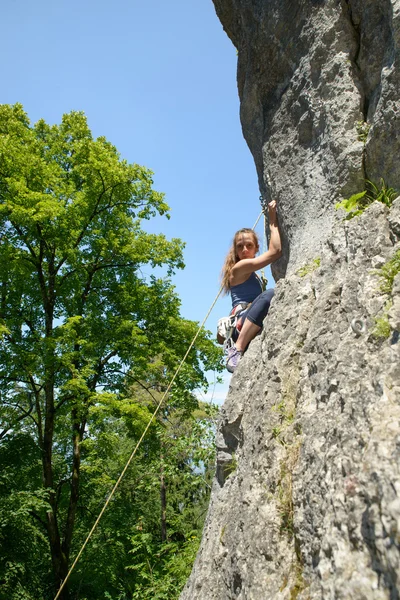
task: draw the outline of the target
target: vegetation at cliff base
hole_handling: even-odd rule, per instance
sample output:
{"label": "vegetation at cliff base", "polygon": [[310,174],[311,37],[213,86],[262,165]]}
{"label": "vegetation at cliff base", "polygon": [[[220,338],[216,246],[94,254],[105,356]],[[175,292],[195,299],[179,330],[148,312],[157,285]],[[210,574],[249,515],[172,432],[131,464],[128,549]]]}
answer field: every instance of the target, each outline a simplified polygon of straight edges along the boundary
{"label": "vegetation at cliff base", "polygon": [[[199,325],[180,316],[180,303],[170,279],[176,269],[183,268],[182,241],[146,232],[142,224],[158,214],[169,217],[164,195],[153,190],[152,171],[121,159],[117,149],[103,137],[93,139],[83,112],[65,114],[60,125],[49,125],[42,120],[32,126],[21,105],[0,105],[0,598],[20,600],[53,598],[177,367]],[[216,411],[206,405],[199,406],[194,390],[207,387],[205,370],[220,370],[220,352],[207,332],[202,332],[112,502],[60,598],[65,599],[177,598],[196,552],[209,493]],[[166,276],[155,276],[155,267],[161,267]]]}

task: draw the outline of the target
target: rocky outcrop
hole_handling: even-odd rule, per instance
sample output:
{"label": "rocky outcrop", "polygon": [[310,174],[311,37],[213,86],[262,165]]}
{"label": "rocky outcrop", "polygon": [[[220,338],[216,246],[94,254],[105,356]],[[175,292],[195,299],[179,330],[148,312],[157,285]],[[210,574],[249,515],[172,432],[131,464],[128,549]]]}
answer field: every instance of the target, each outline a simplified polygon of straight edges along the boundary
{"label": "rocky outcrop", "polygon": [[244,136],[254,157],[262,193],[267,201],[272,196],[278,200],[280,221],[284,237],[284,256],[275,272],[278,277],[297,268],[309,256],[315,254],[319,243],[329,235],[335,218],[334,205],[339,199],[364,189],[365,178],[376,182],[382,177],[391,187],[400,188],[400,100],[400,0],[214,0],[217,13],[227,33],[238,50],[238,86],[241,103],[240,113]]}
{"label": "rocky outcrop", "polygon": [[233,377],[217,435],[218,457],[217,472],[201,547],[181,600],[315,600],[320,599],[397,600],[400,593],[400,273],[400,197],[390,209],[377,201],[358,217],[347,221],[335,202],[365,189],[367,179],[400,189],[399,63],[400,29],[400,0],[214,0],[217,13],[238,51],[238,80],[243,131],[255,161],[263,197],[276,197],[285,253],[274,271],[279,280],[262,335],[252,342]]}
{"label": "rocky outcrop", "polygon": [[297,272],[279,281],[263,333],[251,345],[235,373],[223,410],[217,439],[218,469],[202,543],[191,577],[181,600],[262,600],[340,598],[385,600],[399,598],[400,585],[400,384],[400,272],[395,279],[391,292],[382,293],[382,267],[397,253],[400,265],[400,197],[390,212],[383,204],[375,203],[359,217],[339,224],[315,257]]}

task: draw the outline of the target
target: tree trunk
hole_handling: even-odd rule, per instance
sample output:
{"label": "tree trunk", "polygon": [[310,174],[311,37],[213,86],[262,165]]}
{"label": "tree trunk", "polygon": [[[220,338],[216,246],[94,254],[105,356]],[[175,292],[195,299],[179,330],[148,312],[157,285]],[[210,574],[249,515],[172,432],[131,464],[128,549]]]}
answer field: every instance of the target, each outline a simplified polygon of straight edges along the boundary
{"label": "tree trunk", "polygon": [[[53,396],[54,390],[53,386],[51,382],[46,382],[45,390],[46,398],[46,414],[43,441],[43,452],[42,457],[44,486],[49,492],[49,502],[51,509],[46,513],[47,527],[56,589],[58,590],[67,573],[68,569],[68,561],[62,549],[61,544],[59,528],[57,520],[57,507],[56,496],[54,487],[52,463],[52,448],[54,429],[54,400]],[[68,592],[66,588],[60,597],[60,600],[68,600]]]}
{"label": "tree trunk", "polygon": [[162,543],[167,541],[167,534],[166,511],[166,487],[164,475],[164,458],[162,453],[161,455],[160,478],[160,488],[161,510],[161,539]]}
{"label": "tree trunk", "polygon": [[[52,459],[53,441],[55,425],[55,399],[54,395],[55,381],[55,359],[53,341],[53,326],[55,299],[54,256],[49,260],[48,271],[48,285],[43,274],[43,244],[41,244],[40,261],[38,268],[38,275],[43,298],[43,305],[45,316],[45,336],[44,369],[45,420],[44,425],[42,457],[43,471],[43,482],[45,489],[49,491],[49,502],[51,509],[46,513],[48,535],[49,539],[55,586],[58,591],[68,572],[68,559],[62,549],[60,533],[57,517],[57,501],[53,473]],[[61,594],[58,600],[68,600],[69,596],[67,584]]]}
{"label": "tree trunk", "polygon": [[67,517],[64,534],[64,539],[62,545],[63,550],[68,562],[69,560],[72,538],[74,527],[79,495],[79,483],[81,456],[81,445],[85,423],[86,422],[80,423],[78,419],[77,409],[72,409],[72,429],[73,455],[71,479],[71,490]]}

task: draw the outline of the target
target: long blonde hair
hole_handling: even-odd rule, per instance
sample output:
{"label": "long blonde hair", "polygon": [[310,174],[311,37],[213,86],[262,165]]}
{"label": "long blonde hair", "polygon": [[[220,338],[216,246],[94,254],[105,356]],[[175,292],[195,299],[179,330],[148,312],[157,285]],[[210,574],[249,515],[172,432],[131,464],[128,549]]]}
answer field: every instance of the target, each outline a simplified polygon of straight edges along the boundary
{"label": "long blonde hair", "polygon": [[256,251],[260,250],[259,249],[259,242],[258,237],[254,230],[249,228],[242,228],[235,233],[233,240],[232,245],[225,259],[221,272],[221,282],[224,294],[228,294],[230,290],[230,280],[231,272],[233,267],[239,260],[236,251],[236,246],[238,237],[242,234],[252,234],[254,243],[256,247]]}

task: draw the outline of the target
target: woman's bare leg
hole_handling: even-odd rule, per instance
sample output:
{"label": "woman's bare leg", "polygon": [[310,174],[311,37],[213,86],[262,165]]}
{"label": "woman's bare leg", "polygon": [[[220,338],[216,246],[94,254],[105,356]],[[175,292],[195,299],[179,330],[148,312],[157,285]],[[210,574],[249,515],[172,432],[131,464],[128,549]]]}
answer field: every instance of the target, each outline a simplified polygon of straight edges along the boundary
{"label": "woman's bare leg", "polygon": [[241,352],[245,352],[244,351],[249,343],[257,334],[262,328],[247,319],[245,319],[244,323],[241,330],[238,338],[235,344],[236,349]]}

